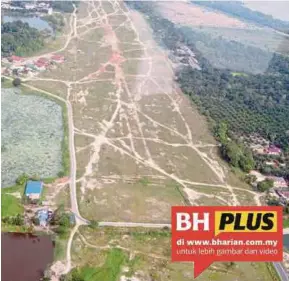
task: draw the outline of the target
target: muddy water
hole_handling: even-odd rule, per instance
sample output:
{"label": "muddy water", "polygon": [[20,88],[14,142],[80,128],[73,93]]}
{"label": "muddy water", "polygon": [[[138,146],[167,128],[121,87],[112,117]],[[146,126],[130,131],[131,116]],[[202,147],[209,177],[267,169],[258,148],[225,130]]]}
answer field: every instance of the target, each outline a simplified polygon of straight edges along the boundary
{"label": "muddy water", "polygon": [[50,236],[42,235],[44,236],[36,236],[31,234],[11,233],[1,233],[2,243],[2,248],[1,252],[2,258],[2,264],[1,281],[39,281],[48,265],[52,263],[53,259],[53,242]]}

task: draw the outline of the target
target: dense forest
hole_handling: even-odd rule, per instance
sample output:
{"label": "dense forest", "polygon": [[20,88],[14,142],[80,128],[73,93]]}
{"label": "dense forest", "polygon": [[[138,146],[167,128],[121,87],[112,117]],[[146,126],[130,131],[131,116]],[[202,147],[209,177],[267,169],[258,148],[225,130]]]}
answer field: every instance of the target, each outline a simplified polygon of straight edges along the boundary
{"label": "dense forest", "polygon": [[52,8],[58,11],[64,12],[67,13],[72,13],[74,9],[73,6],[73,4],[77,6],[79,3],[79,1],[50,1]]}
{"label": "dense forest", "polygon": [[37,29],[30,27],[28,23],[24,23],[21,21],[17,21],[13,22],[1,23],[1,38],[2,42],[1,47],[1,56],[6,57],[15,54],[20,56],[24,56],[32,54],[32,53],[40,50],[44,45],[44,37]]}
{"label": "dense forest", "polygon": [[224,12],[235,17],[239,17],[240,18],[254,23],[272,28],[289,34],[289,23],[281,20],[276,19],[269,15],[266,15],[257,11],[254,11],[246,7],[239,1],[191,1],[195,4],[204,6]]}
{"label": "dense forest", "polygon": [[[195,69],[188,66],[180,68],[176,74],[178,82],[185,94],[189,95],[194,102],[199,108],[200,112],[206,115],[212,126],[211,127],[215,128],[225,123],[228,128],[230,136],[236,139],[243,135],[249,135],[253,133],[258,133],[282,148],[285,151],[289,151],[289,58],[278,54],[271,54],[271,59],[264,73],[260,74],[241,73],[236,75],[231,69],[227,68],[220,69],[212,65],[196,46],[193,35],[191,38],[187,29],[183,33],[183,28],[175,25],[166,19],[162,18],[154,8],[153,3],[143,2],[135,2],[127,1],[128,5],[146,14],[148,20],[153,31],[157,41],[173,53],[178,49],[180,45],[186,45],[194,52],[199,63],[201,70]],[[250,153],[241,145],[237,142],[223,143],[221,154],[234,166],[240,167],[244,170],[255,165],[252,161]],[[287,170],[282,172],[282,175],[289,176],[288,167]],[[232,152],[237,154],[239,158],[232,157]]]}

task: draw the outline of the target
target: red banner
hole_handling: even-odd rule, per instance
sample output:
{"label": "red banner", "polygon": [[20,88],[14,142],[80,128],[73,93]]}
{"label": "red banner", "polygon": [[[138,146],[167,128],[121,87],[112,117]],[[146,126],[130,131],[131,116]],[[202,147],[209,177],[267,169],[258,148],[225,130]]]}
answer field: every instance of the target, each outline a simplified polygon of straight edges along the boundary
{"label": "red banner", "polygon": [[265,262],[282,261],[283,257],[283,244],[282,207],[249,206],[243,207],[215,206],[202,206],[198,207],[188,206],[177,206],[172,208],[172,262],[190,261],[194,262],[194,274],[195,278],[215,261],[224,261],[228,262],[243,261],[261,261]]}

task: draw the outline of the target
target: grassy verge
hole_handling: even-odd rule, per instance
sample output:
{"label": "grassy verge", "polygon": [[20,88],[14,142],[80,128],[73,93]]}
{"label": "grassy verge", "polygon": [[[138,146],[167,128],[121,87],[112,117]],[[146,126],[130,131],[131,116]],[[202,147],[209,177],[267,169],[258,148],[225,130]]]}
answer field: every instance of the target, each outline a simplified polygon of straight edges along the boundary
{"label": "grassy verge", "polygon": [[54,242],[54,261],[63,260],[66,258],[66,254],[67,242],[69,238],[69,232],[68,232],[64,234],[55,235],[53,238]]}
{"label": "grassy verge", "polygon": [[12,81],[3,77],[1,77],[1,88],[9,88],[13,87],[12,82]]}
{"label": "grassy verge", "polygon": [[267,268],[271,276],[273,281],[281,281],[281,280],[278,274],[275,269],[273,264],[271,263],[266,263]]}
{"label": "grassy verge", "polygon": [[[95,267],[87,266],[75,269],[69,274],[73,277],[72,280],[78,280],[74,277],[78,276],[83,279],[80,280],[89,281],[99,281],[97,280],[106,281],[115,281],[119,280],[120,275],[122,267],[128,260],[127,255],[120,249],[113,248],[109,251],[106,258],[105,263],[100,267]],[[70,280],[68,275],[66,280]]]}

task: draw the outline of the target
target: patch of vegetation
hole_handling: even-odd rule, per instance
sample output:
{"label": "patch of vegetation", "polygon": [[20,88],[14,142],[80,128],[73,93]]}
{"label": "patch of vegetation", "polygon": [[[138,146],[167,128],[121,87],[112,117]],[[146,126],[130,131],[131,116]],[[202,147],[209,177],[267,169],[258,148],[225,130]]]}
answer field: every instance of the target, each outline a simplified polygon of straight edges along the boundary
{"label": "patch of vegetation", "polygon": [[30,27],[28,23],[24,23],[21,21],[15,21],[13,22],[1,23],[1,37],[2,41],[1,46],[1,53],[3,57],[6,57],[14,54],[20,56],[25,56],[30,55],[35,52],[38,51],[44,47],[44,38],[42,34],[35,28]]}
{"label": "patch of vegetation", "polygon": [[17,198],[13,195],[9,194],[10,193],[6,191],[4,194],[4,192],[0,192],[2,193],[1,204],[1,217],[3,218],[12,216],[16,216],[20,214],[23,214],[24,209],[21,203],[21,200]]}
{"label": "patch of vegetation", "polygon": [[267,264],[266,262],[266,266],[271,276],[273,281],[281,281],[281,280],[278,273],[276,271],[273,265],[273,264],[268,262]]}
{"label": "patch of vegetation", "polygon": [[254,11],[244,6],[242,2],[234,1],[228,2],[230,1],[192,1],[193,3],[211,8],[221,11],[238,18],[242,20],[247,20],[254,23],[270,27],[289,34],[289,23],[278,19],[273,18],[271,15],[267,15],[257,11]]}
{"label": "patch of vegetation", "polygon": [[55,177],[48,177],[50,178],[46,178],[42,179],[43,183],[45,184],[49,184],[54,183],[57,178]]}
{"label": "patch of vegetation", "polygon": [[89,226],[90,228],[95,229],[99,226],[99,223],[97,221],[93,220],[91,220]]}
{"label": "patch of vegetation", "polygon": [[[268,63],[272,57],[272,53],[268,51],[260,49],[254,46],[249,46],[233,40],[226,39],[223,37],[215,37],[207,33],[201,29],[200,30],[192,29],[188,27],[181,27],[179,31],[188,39],[190,43],[194,44],[195,48],[205,57],[212,66],[217,68],[233,70],[232,76],[234,77],[247,76],[244,72],[253,73],[263,73],[267,69]],[[235,75],[241,73],[244,75]]]}
{"label": "patch of vegetation", "polygon": [[148,178],[146,177],[141,177],[143,178],[139,179],[139,183],[143,185],[144,186],[150,185],[149,184],[150,182]]}
{"label": "patch of vegetation", "polygon": [[28,228],[24,226],[23,216],[24,212],[24,208],[22,203],[21,198],[17,198],[14,193],[19,193],[20,196],[22,196],[24,192],[24,185],[17,185],[10,187],[1,189],[1,213],[2,231],[12,231],[27,232]]}
{"label": "patch of vegetation", "polygon": [[[242,136],[247,136],[253,134],[258,134],[281,148],[285,153],[289,151],[289,98],[288,94],[289,76],[289,57],[277,54],[271,54],[272,57],[266,70],[263,74],[231,75],[235,69],[220,69],[216,67],[205,58],[197,45],[200,37],[204,36],[207,44],[217,44],[209,35],[197,34],[188,28],[182,28],[163,18],[151,2],[136,2],[126,1],[127,5],[145,14],[155,35],[157,41],[173,53],[181,46],[185,45],[194,53],[201,70],[185,67],[178,69],[177,80],[184,93],[188,95],[197,106],[202,114],[206,116],[212,128],[221,123],[226,123],[229,129],[228,135],[235,138],[223,146],[222,153],[231,164],[246,170],[254,166],[249,151],[237,141]],[[234,41],[231,45],[242,49],[241,59],[246,47]],[[282,175],[289,177],[289,171],[288,166]],[[255,64],[255,59],[250,57],[251,63]],[[230,62],[235,59],[232,55]],[[246,49],[249,54],[251,49]]]}
{"label": "patch of vegetation", "polygon": [[12,81],[8,79],[4,78],[6,77],[1,77],[1,88],[10,88],[14,85],[12,85]]}
{"label": "patch of vegetation", "polygon": [[16,87],[20,86],[21,84],[21,79],[19,78],[15,78],[12,82],[13,86]]}
{"label": "patch of vegetation", "polygon": [[54,245],[54,261],[63,260],[65,259],[66,255],[67,242],[69,237],[69,234],[65,235],[56,235],[53,237]]}
{"label": "patch of vegetation", "polygon": [[215,136],[218,141],[220,141],[221,145],[221,153],[222,157],[234,167],[239,168],[245,172],[249,172],[251,170],[255,167],[255,164],[251,150],[245,147],[242,143],[238,143],[236,140],[232,140],[228,135],[228,127],[226,123],[222,122],[215,127]]}
{"label": "patch of vegetation", "polygon": [[54,32],[58,32],[62,31],[62,30],[65,25],[64,19],[62,15],[60,14],[54,14],[52,15],[46,15],[41,18],[46,21],[47,21],[49,25],[50,25]]}
{"label": "patch of vegetation", "polygon": [[239,72],[232,72],[232,75],[235,76],[249,76],[245,73]]}
{"label": "patch of vegetation", "polygon": [[93,267],[87,266],[73,269],[64,279],[64,281],[100,281],[98,280],[105,281],[118,281],[120,276],[122,265],[127,261],[127,257],[124,252],[120,249],[115,248],[109,251],[104,264],[102,267]]}
{"label": "patch of vegetation", "polygon": [[79,1],[51,1],[51,5],[53,9],[61,12],[68,13],[72,13],[74,9],[73,4],[77,6],[79,3]]}
{"label": "patch of vegetation", "polygon": [[257,187],[259,191],[263,192],[267,191],[271,188],[272,188],[274,184],[272,180],[268,179],[263,180],[265,181],[258,182]]}
{"label": "patch of vegetation", "polygon": [[70,231],[71,225],[71,220],[70,218],[71,214],[66,212],[64,206],[62,205],[60,205],[54,213],[51,220],[51,225],[54,226],[55,226],[54,231],[61,237],[66,238]]}

